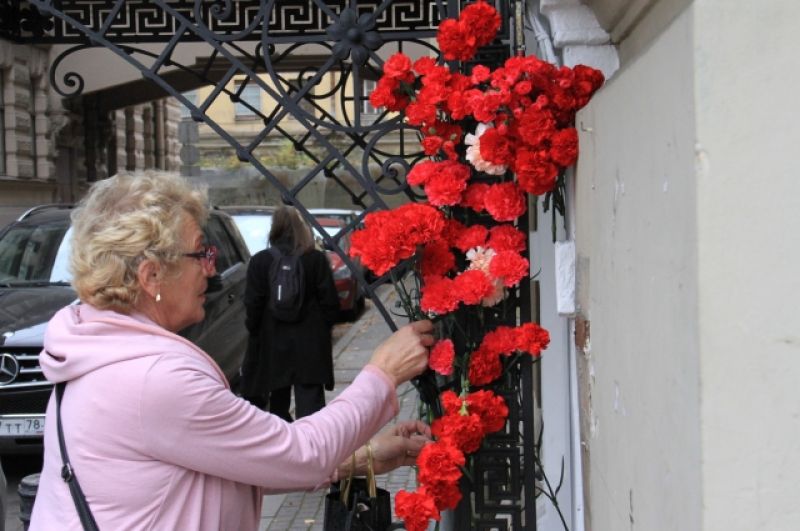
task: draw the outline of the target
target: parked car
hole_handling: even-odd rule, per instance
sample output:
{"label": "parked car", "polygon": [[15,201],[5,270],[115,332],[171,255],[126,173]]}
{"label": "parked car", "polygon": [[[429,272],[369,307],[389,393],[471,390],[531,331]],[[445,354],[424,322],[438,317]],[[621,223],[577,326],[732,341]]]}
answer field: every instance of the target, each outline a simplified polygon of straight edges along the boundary
{"label": "parked car", "polygon": [[[325,244],[324,239],[315,229],[315,237],[317,241],[325,251],[331,267],[339,298],[341,316],[342,320],[354,320],[361,313],[365,304],[365,296],[356,272],[351,269],[338,254]],[[342,219],[323,217],[315,217],[317,221],[330,237],[334,237],[347,225]],[[350,246],[350,235],[348,234],[338,239],[338,245],[344,253],[349,254]],[[355,262],[356,268],[361,266]]]}
{"label": "parked car", "polygon": [[308,210],[310,214],[318,218],[329,218],[338,219],[344,222],[346,227],[358,219],[362,212],[361,210],[335,209],[329,208],[313,208]]}
{"label": "parked car", "polygon": [[272,222],[272,216],[276,207],[266,206],[220,206],[215,208],[229,214],[235,223],[245,242],[251,255],[253,255],[257,252],[264,249],[268,246],[268,238]]}
{"label": "parked car", "polygon": [[[275,207],[267,206],[221,206],[216,208],[229,214],[243,236],[252,255],[268,246],[268,236]],[[354,320],[363,309],[365,302],[364,296],[359,289],[359,284],[355,275],[339,256],[331,249],[326,249],[339,296],[340,306],[340,320]],[[343,219],[332,217],[318,217],[317,220],[332,237],[348,223]],[[338,242],[344,252],[349,252],[349,237]],[[355,218],[350,212],[341,210],[342,216],[350,216],[350,220]],[[322,242],[322,236],[315,231],[315,237],[318,242]],[[322,211],[324,209],[310,209],[310,213]]]}
{"label": "parked car", "polygon": [[[68,259],[71,244],[70,207],[49,205],[30,210],[0,232],[0,354],[0,453],[39,452],[44,425],[44,415],[52,386],[43,376],[38,360],[46,324],[56,311],[66,305],[79,303],[69,281]],[[247,334],[244,324],[245,311],[243,301],[246,279],[246,264],[251,256],[234,223],[227,214],[214,209],[204,230],[208,242],[218,247],[217,275],[209,280],[209,288],[205,306],[206,318],[202,321],[179,332],[210,354],[220,366],[233,387],[237,386],[239,371],[246,348]]]}

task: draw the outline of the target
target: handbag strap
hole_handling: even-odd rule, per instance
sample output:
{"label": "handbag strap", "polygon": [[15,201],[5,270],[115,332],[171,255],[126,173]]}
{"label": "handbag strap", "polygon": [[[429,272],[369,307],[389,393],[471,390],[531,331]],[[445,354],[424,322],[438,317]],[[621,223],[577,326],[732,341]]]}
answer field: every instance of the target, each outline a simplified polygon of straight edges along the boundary
{"label": "handbag strap", "polygon": [[356,455],[354,451],[351,459],[351,463],[349,476],[345,479],[341,481],[340,486],[340,500],[347,506],[349,502],[349,494],[350,490],[353,480],[353,476],[355,472],[356,462]]}
{"label": "handbag strap", "polygon": [[57,428],[60,450],[63,464],[61,472],[61,476],[68,486],[84,530],[89,531],[98,531],[98,527],[70,463],[64,438],[60,412],[64,391],[66,386],[66,382],[60,382],[55,385],[56,406],[57,418]]}
{"label": "handbag strap", "polygon": [[373,499],[377,497],[377,492],[375,476],[374,472],[373,459],[373,454],[371,445],[371,441],[366,442],[367,460],[367,483],[369,495]]}

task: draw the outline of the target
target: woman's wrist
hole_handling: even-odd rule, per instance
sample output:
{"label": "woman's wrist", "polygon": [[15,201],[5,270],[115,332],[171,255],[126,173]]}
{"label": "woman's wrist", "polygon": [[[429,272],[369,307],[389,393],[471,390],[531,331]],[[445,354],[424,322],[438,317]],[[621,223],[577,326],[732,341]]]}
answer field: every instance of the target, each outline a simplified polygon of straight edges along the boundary
{"label": "woman's wrist", "polygon": [[338,478],[340,481],[351,476],[361,476],[365,475],[366,471],[367,454],[365,445],[356,450],[353,454],[337,467],[338,474]]}
{"label": "woman's wrist", "polygon": [[389,385],[392,389],[396,389],[399,384],[393,374],[392,374],[383,367],[371,361],[365,367],[365,369],[370,369],[374,372],[382,377]]}

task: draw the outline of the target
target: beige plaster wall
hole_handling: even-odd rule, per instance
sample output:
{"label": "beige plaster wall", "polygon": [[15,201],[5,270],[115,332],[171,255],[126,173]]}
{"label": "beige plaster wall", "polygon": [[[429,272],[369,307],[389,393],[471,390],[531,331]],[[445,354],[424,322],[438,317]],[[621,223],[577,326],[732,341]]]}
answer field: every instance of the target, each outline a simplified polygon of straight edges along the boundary
{"label": "beige plaster wall", "polygon": [[800,529],[800,506],[797,489],[800,473],[800,316],[798,309],[800,249],[796,241],[800,222],[800,184],[797,155],[800,142],[798,89],[800,85],[797,52],[800,5],[796,0],[747,1],[743,0],[697,0],[694,4],[695,80],[698,156],[697,180],[699,305],[702,395],[702,440],[704,529],[732,531],[786,531]]}
{"label": "beige plaster wall", "polygon": [[581,154],[577,171],[576,238],[578,257],[578,293],[580,317],[590,321],[590,337],[582,347],[583,439],[585,462],[587,528],[596,531],[646,530],[651,531],[689,531],[701,528],[700,374],[697,305],[697,204],[694,152],[693,57],[693,22],[690,12],[683,12],[616,74],[577,118],[581,137]]}

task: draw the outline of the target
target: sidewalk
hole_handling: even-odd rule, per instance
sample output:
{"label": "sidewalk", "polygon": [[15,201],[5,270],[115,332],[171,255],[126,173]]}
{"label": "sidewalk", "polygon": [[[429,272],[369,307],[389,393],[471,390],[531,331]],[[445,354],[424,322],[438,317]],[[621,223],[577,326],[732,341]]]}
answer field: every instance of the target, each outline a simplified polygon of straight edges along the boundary
{"label": "sidewalk", "polygon": [[[326,399],[330,401],[351,383],[363,366],[368,362],[375,347],[392,332],[372,303],[368,301],[367,308],[361,317],[336,343],[333,348],[335,383],[333,392],[326,392]],[[327,489],[321,491],[264,496],[260,531],[309,530],[322,530],[324,511],[324,499]],[[388,474],[377,477],[377,485],[392,492],[392,504],[396,492],[401,489],[412,490],[416,489],[416,479],[413,467],[403,467]],[[413,386],[407,383],[398,389],[400,412],[397,419],[414,419],[417,414],[417,396]],[[396,296],[391,286],[383,286],[379,293],[385,307],[391,308]]]}

